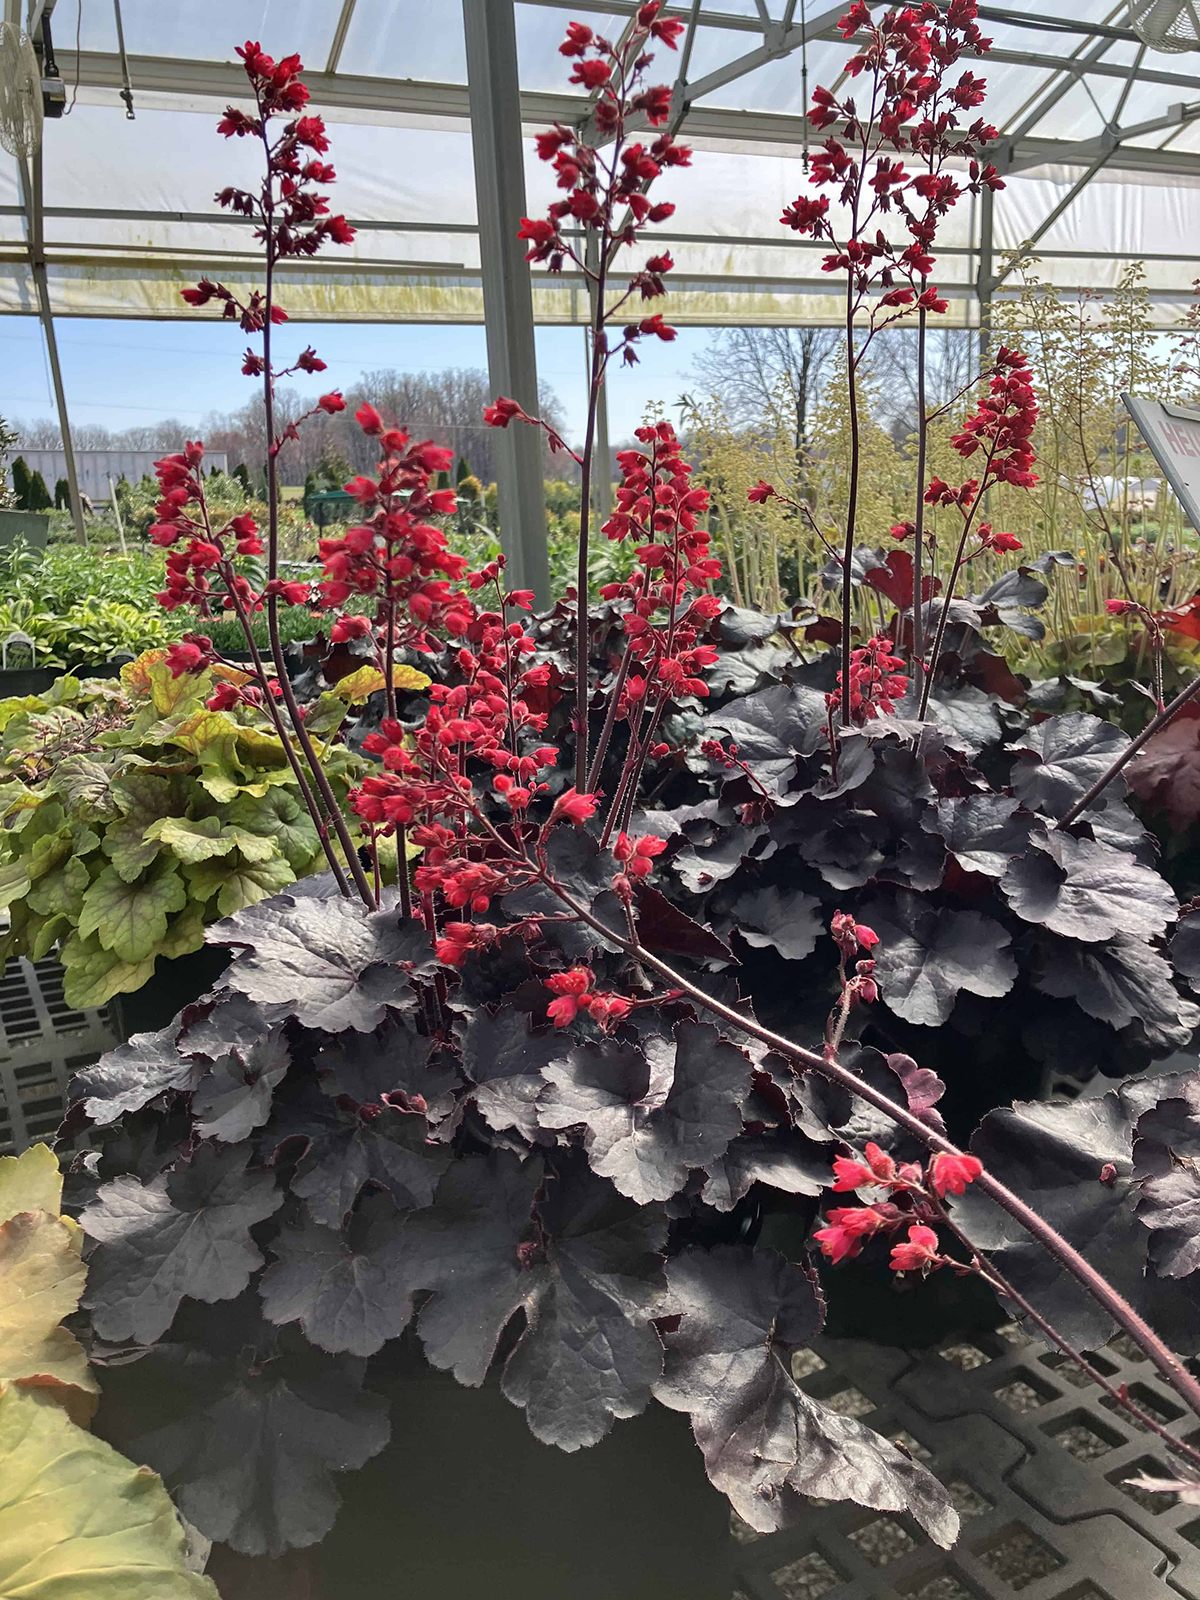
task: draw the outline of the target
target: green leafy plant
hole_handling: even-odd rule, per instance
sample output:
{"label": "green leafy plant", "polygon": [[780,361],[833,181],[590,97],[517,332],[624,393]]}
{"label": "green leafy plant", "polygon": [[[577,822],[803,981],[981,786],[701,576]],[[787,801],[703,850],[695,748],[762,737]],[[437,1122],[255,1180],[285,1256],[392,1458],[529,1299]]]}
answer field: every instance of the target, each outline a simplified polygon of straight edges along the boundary
{"label": "green leafy plant", "polygon": [[[66,971],[66,997],[72,1006],[96,1006],[146,983],[159,956],[178,957],[202,947],[204,924],[272,895],[325,861],[318,828],[300,802],[292,770],[268,716],[249,704],[214,712],[205,704],[216,688],[212,672],[173,674],[160,652],[149,652],[123,670],[120,681],[60,678],[45,695],[0,701],[0,810],[4,827],[0,895],[12,918],[3,953],[42,957],[58,943]],[[348,700],[330,692],[309,708],[309,724],[334,795],[340,800],[364,764],[335,740]]]}
{"label": "green leafy plant", "polygon": [[40,1596],[112,1596],[114,1600],[217,1600],[212,1581],[187,1569],[185,1534],[158,1475],[127,1460],[85,1430],[94,1409],[97,1386],[82,1348],[61,1321],[76,1310],[87,1274],[81,1255],[83,1233],[75,1222],[60,1215],[62,1183],[57,1160],[47,1145],[35,1145],[21,1156],[0,1158],[0,1600]]}

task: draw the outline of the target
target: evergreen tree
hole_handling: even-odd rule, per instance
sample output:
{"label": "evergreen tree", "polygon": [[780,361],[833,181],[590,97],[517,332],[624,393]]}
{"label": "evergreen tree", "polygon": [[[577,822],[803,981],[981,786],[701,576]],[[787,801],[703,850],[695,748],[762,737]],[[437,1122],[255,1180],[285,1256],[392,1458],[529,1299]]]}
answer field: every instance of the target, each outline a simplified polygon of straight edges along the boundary
{"label": "evergreen tree", "polygon": [[245,463],[239,463],[233,470],[232,476],[240,482],[243,488],[246,498],[252,498],[253,490],[248,469]]}
{"label": "evergreen tree", "polygon": [[36,512],[48,510],[53,508],[53,501],[47,488],[44,478],[40,472],[34,472],[30,481],[29,500],[29,509]]}
{"label": "evergreen tree", "polygon": [[60,510],[70,510],[70,495],[68,479],[61,478],[56,481],[54,493],[54,508]]}
{"label": "evergreen tree", "polygon": [[456,485],[461,484],[464,479],[473,475],[465,456],[460,456],[458,462],[456,473]]}
{"label": "evergreen tree", "polygon": [[447,489],[451,487],[450,478],[448,471],[441,471],[437,475],[435,488],[439,490]]}
{"label": "evergreen tree", "polygon": [[23,456],[18,456],[14,461],[12,467],[12,490],[16,497],[17,509],[30,511],[31,474]]}

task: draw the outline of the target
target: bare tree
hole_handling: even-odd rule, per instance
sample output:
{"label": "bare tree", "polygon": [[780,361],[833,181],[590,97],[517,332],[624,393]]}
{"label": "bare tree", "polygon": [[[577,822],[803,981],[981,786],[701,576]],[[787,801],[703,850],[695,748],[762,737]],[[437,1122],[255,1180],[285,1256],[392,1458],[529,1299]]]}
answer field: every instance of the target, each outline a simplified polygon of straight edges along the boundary
{"label": "bare tree", "polygon": [[731,423],[748,426],[769,419],[786,428],[792,438],[798,467],[804,473],[810,417],[820,395],[826,369],[842,338],[838,330],[819,328],[736,327],[715,332],[708,348],[694,360],[695,379],[720,398]]}
{"label": "bare tree", "polygon": [[[871,346],[870,371],[880,388],[875,417],[899,445],[905,445],[917,430],[917,330],[894,328],[877,335]],[[930,329],[927,334],[926,398],[930,413],[950,403],[965,390],[977,370],[976,349],[977,332],[963,329]]]}
{"label": "bare tree", "polygon": [[[280,457],[286,482],[301,484],[309,472],[335,460],[349,461],[357,472],[375,468],[377,446],[354,422],[354,411],[366,401],[375,406],[387,422],[448,447],[485,483],[495,480],[494,434],[482,421],[482,410],[492,397],[487,373],[478,369],[452,369],[439,373],[406,373],[392,368],[363,373],[357,383],[345,391],[347,410],[334,416],[320,414],[305,421],[298,440],[287,443]],[[258,395],[233,413],[211,412],[198,428],[170,418],[119,432],[89,423],[73,428],[73,440],[78,449],[179,449],[186,438],[199,436],[211,451],[226,451],[231,467],[245,462],[255,479],[263,473],[267,447],[262,397]],[[12,424],[25,448],[62,448],[61,431],[56,421],[42,419]],[[281,389],[276,396],[276,425],[282,430],[310,409],[313,402],[294,390]],[[540,385],[541,416],[560,433],[566,428],[563,411],[551,387]],[[546,449],[546,474],[558,478],[574,477],[578,471],[570,457],[561,454],[552,458]]]}

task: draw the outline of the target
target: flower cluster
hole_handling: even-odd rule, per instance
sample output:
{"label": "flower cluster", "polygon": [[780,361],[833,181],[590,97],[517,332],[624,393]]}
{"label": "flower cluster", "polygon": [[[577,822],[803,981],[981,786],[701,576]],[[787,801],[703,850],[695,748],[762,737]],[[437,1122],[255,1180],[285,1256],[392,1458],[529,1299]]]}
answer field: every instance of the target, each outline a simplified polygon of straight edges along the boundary
{"label": "flower cluster", "polygon": [[[884,635],[876,635],[851,652],[848,701],[852,723],[859,725],[894,712],[893,702],[903,698],[908,688],[908,678],[903,675],[904,660],[894,653],[894,642]],[[843,675],[839,671],[836,690],[826,696],[826,705],[831,713],[842,706],[845,689]]]}
{"label": "flower cluster", "polygon": [[981,1162],[971,1155],[936,1153],[923,1170],[917,1163],[898,1163],[875,1143],[867,1143],[862,1156],[835,1158],[833,1192],[844,1193],[867,1189],[884,1190],[888,1198],[857,1207],[830,1208],[825,1226],[813,1234],[824,1254],[834,1263],[858,1255],[868,1240],[877,1236],[889,1237],[907,1227],[907,1241],[892,1246],[890,1265],[895,1272],[922,1271],[954,1262],[939,1252],[936,1224],[945,1220],[942,1201],[947,1194],[961,1195],[982,1170]]}
{"label": "flower cluster", "polygon": [[[782,224],[833,246],[822,265],[825,272],[846,271],[849,290],[861,305],[872,286],[880,290],[871,315],[884,314],[883,325],[913,308],[941,315],[948,304],[927,281],[936,264],[932,251],[938,224],[964,193],[1004,187],[993,166],[981,161],[981,150],[996,138],[996,130],[979,119],[963,129],[959,114],[980,105],[985,85],[969,71],[952,78],[950,71],[965,51],[974,56],[985,54],[991,44],[978,31],[974,0],[955,0],[943,10],[931,3],[892,9],[877,23],[864,3],[855,4],[838,24],[844,38],[862,37],[860,47],[845,65],[847,78],[866,80],[862,98],[870,109],[865,116],[857,99],[817,87],[807,118],[818,130],[842,123],[840,134],[831,134],[812,161],[810,183],[833,192],[848,215],[848,236],[838,239],[827,194],[800,197],[782,213]],[[899,213],[909,237],[906,245],[888,238],[877,224],[888,213]],[[966,164],[965,186],[946,167]]]}
{"label": "flower cluster", "polygon": [[[216,195],[218,205],[258,219],[275,256],[312,256],[327,240],[337,244],[351,244],[355,234],[342,215],[330,216],[327,196],[317,192],[317,186],[335,181],[335,168],[320,159],[330,149],[325,124],[318,115],[299,115],[310,96],[299,75],[303,70],[299,55],[291,55],[277,62],[251,41],[238,48],[255,101],[257,115],[249,115],[229,105],[217,129],[227,137],[255,136],[263,140],[267,148],[267,173],[259,195],[231,186]],[[267,129],[272,118],[289,117],[281,135],[271,143]]]}
{"label": "flower cluster", "polygon": [[590,1015],[591,1019],[606,1031],[630,1014],[635,1002],[612,993],[594,991],[595,976],[589,967],[579,966],[562,973],[550,975],[543,980],[546,988],[557,997],[547,1006],[547,1015],[557,1028],[564,1028],[580,1014]]}
{"label": "flower cluster", "polygon": [[[426,653],[432,648],[427,629],[465,635],[474,610],[452,586],[466,574],[468,562],[448,549],[445,531],[430,518],[452,515],[458,502],[452,490],[432,487],[436,475],[452,465],[453,452],[426,441],[413,442],[405,430],[387,427],[373,406],[362,405],[355,417],[365,434],[378,440],[381,456],[377,477],[357,476],[344,486],[362,508],[363,520],[341,536],[321,539],[319,549],[324,569],[320,589],[324,605],[333,610],[356,598],[374,602],[377,622],[363,615],[344,616],[334,628],[334,642],[384,635],[383,647],[409,647]],[[405,622],[404,632],[398,631],[398,617]]]}
{"label": "flower cluster", "polygon": [[[718,660],[717,651],[700,638],[724,603],[709,590],[721,571],[721,563],[709,554],[710,536],[706,525],[709,491],[690,484],[691,466],[685,459],[671,424],[661,422],[635,431],[641,448],[617,452],[622,475],[614,511],[602,529],[611,540],[637,539],[636,564],[630,578],[601,587],[602,599],[630,603],[621,623],[628,641],[617,714],[630,722],[635,739],[655,734],[667,703],[684,695],[706,696],[709,689],[699,674]],[[654,745],[650,754],[666,753]]]}
{"label": "flower cluster", "polygon": [[[1030,488],[1037,480],[1032,470],[1036,457],[1031,441],[1039,413],[1032,376],[1023,353],[1001,346],[996,356],[988,394],[950,443],[965,460],[982,448],[987,453],[982,481],[972,487],[985,490],[992,481]],[[927,491],[926,501],[937,498]]]}
{"label": "flower cluster", "polygon": [[[626,124],[635,117],[660,128],[670,113],[671,91],[666,85],[646,86],[645,75],[652,59],[645,48],[653,39],[674,49],[684,24],[661,16],[662,0],[651,0],[637,9],[630,26],[616,44],[581,23],[572,22],[560,52],[575,62],[570,81],[591,91],[594,96],[590,121],[573,126],[557,124],[537,136],[538,157],[553,166],[562,198],[550,204],[545,218],[523,218],[518,236],[529,244],[527,260],[546,264],[551,272],[560,272],[567,260],[590,278],[602,280],[606,266],[597,271],[564,228],[579,229],[597,238],[605,264],[613,247],[635,245],[644,224],[665,222],[676,209],[671,202],[652,203],[648,191],[665,168],[690,165],[691,152],[665,131],[646,142],[626,137]],[[674,264],[668,251],[652,256],[632,278],[617,307],[601,310],[604,321],[636,294],[644,302],[665,294],[664,278]],[[626,362],[637,361],[633,346],[642,337],[674,338],[674,331],[656,314],[628,320],[621,341],[610,351],[605,335],[602,354],[606,360],[620,349]]]}

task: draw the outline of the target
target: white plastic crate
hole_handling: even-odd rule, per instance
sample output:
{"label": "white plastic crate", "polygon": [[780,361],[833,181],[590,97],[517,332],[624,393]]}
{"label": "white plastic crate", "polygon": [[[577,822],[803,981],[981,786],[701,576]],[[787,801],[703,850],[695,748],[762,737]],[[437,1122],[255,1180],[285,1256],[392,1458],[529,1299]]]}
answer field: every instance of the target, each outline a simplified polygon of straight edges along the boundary
{"label": "white plastic crate", "polygon": [[0,983],[0,1154],[19,1152],[38,1139],[51,1140],[64,1115],[70,1076],[119,1042],[106,1010],[81,1011],[70,1008],[63,997],[64,969],[56,959],[48,957],[34,963],[22,958],[7,961]]}

